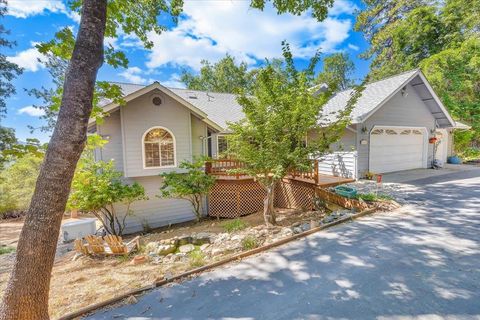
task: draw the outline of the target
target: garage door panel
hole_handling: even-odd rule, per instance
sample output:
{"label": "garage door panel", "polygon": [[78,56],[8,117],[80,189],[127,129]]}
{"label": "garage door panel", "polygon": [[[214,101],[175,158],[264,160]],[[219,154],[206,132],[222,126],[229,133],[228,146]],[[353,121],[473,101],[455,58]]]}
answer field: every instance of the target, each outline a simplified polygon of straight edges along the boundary
{"label": "garage door panel", "polygon": [[[417,128],[394,128],[382,127],[378,130],[374,131],[381,134],[371,134],[370,139],[370,171],[380,173],[391,172],[419,168],[423,167],[425,147],[425,133]],[[400,134],[402,132],[407,134]],[[418,134],[420,132],[423,134]]]}

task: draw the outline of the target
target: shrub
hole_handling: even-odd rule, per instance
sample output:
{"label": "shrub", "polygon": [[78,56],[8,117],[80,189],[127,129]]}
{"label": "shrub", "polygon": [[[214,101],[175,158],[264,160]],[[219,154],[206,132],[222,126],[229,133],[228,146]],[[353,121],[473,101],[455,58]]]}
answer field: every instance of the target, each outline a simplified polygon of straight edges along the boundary
{"label": "shrub", "polygon": [[197,221],[199,221],[203,213],[203,198],[209,191],[215,182],[215,177],[206,174],[203,168],[206,159],[200,157],[191,162],[185,161],[180,164],[178,168],[187,170],[187,173],[170,172],[161,174],[164,180],[160,189],[160,193],[159,197],[176,198],[187,200],[192,204]]}
{"label": "shrub", "polygon": [[7,216],[19,216],[14,212],[20,212],[28,209],[35,186],[36,181],[43,158],[34,154],[28,154],[18,159],[12,164],[2,171],[0,173],[0,216],[6,215]]}
{"label": "shrub", "polygon": [[[69,199],[69,207],[92,213],[100,220],[107,233],[121,236],[125,227],[125,222],[127,215],[132,213],[129,206],[136,201],[146,199],[144,188],[137,183],[129,184],[122,181],[122,173],[115,169],[113,161],[107,162],[100,161],[96,162],[91,159],[85,159],[77,169],[72,185],[72,192]],[[124,205],[126,208],[122,218],[118,216],[116,209],[116,205]]]}
{"label": "shrub", "polygon": [[254,236],[250,235],[247,235],[242,241],[242,246],[244,250],[250,250],[258,247],[259,245],[258,241],[257,240]]}
{"label": "shrub", "polygon": [[240,219],[238,218],[235,219],[224,223],[223,222],[222,226],[226,232],[231,233],[233,232],[242,230],[248,227],[248,224]]}
{"label": "shrub", "polygon": [[189,259],[190,266],[196,268],[205,265],[205,257],[204,253],[198,250],[197,250],[190,252],[189,257]]}
{"label": "shrub", "polygon": [[356,198],[362,200],[371,202],[385,200],[393,200],[393,197],[389,196],[390,195],[380,194],[368,193],[366,194],[357,194]]}

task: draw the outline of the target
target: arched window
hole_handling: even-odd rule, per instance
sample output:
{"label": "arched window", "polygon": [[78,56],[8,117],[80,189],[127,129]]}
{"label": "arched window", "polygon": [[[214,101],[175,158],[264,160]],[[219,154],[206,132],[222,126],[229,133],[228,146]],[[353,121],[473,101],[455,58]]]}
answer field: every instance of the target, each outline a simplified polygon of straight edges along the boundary
{"label": "arched window", "polygon": [[144,136],[143,140],[144,148],[144,160],[145,168],[149,168],[168,167],[175,166],[175,143],[174,136],[166,129],[157,127],[149,130]]}

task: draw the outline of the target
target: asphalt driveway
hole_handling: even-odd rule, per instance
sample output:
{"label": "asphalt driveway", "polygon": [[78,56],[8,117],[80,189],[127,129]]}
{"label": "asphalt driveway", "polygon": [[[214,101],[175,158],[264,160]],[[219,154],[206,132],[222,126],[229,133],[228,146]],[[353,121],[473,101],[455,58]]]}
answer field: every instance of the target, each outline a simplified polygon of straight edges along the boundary
{"label": "asphalt driveway", "polygon": [[411,204],[393,213],[374,215],[318,233],[273,250],[204,274],[192,280],[155,290],[140,297],[138,303],[99,311],[87,319],[403,319],[480,319],[480,169],[458,173],[454,176],[433,177],[411,182],[416,188],[406,197]]}

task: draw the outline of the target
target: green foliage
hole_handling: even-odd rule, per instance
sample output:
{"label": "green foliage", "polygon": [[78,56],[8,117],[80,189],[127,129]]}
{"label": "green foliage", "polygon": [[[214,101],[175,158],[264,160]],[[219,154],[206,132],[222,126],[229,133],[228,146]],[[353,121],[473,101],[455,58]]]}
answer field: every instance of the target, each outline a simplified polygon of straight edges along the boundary
{"label": "green foliage", "polygon": [[184,161],[178,166],[184,172],[178,172],[174,171],[160,174],[163,179],[163,183],[160,189],[160,197],[175,198],[185,199],[192,204],[197,220],[199,221],[203,213],[203,198],[209,191],[215,182],[215,178],[206,174],[203,167],[205,162],[205,158],[197,158],[192,162]]}
{"label": "green foliage", "polygon": [[[14,85],[12,81],[24,71],[17,65],[9,61],[4,53],[6,50],[3,48],[11,48],[16,45],[16,43],[8,40],[5,36],[10,34],[10,31],[6,29],[3,24],[0,24],[0,48],[2,48],[0,51],[0,120],[5,116],[6,110],[6,106],[5,99],[15,94],[16,90]],[[0,3],[0,19],[3,19],[7,11],[7,7],[5,1],[3,0]]]}
{"label": "green foliage", "polygon": [[28,154],[18,159],[17,159],[9,166],[4,170],[0,172],[0,216],[9,212],[26,210],[29,206],[39,172],[41,164],[43,160],[43,155]]}
{"label": "green foliage", "polygon": [[248,70],[247,64],[244,61],[237,65],[235,58],[227,54],[224,58],[213,64],[206,60],[201,61],[202,67],[198,76],[189,71],[185,70],[182,72],[181,81],[186,85],[188,89],[204,91],[232,93],[238,92],[240,89],[244,89],[249,93],[253,87],[254,72]]}
{"label": "green foliage", "polygon": [[[257,71],[255,85],[251,95],[242,90],[238,100],[245,115],[244,119],[236,123],[230,123],[230,130],[232,134],[228,136],[229,146],[228,152],[247,165],[241,171],[246,174],[254,177],[267,189],[266,207],[264,211],[266,222],[274,223],[273,200],[273,187],[275,182],[285,176],[289,170],[310,168],[311,164],[310,158],[326,153],[332,143],[338,140],[349,121],[349,117],[354,101],[358,96],[354,96],[345,110],[328,118],[322,116],[322,110],[329,97],[328,94],[313,95],[311,89],[315,84],[314,70],[319,58],[318,54],[313,57],[307,69],[299,71],[295,68],[292,55],[287,44],[283,43],[284,63],[273,65],[267,61],[267,65]],[[318,132],[320,139],[310,140],[305,145],[305,139],[309,132]]]}
{"label": "green foliage", "polygon": [[248,223],[247,223],[242,220],[238,218],[231,220],[223,223],[222,226],[226,232],[231,233],[238,231],[244,230],[245,229],[249,226]]}
{"label": "green foliage", "polygon": [[[100,161],[96,162],[88,158],[83,160],[81,164],[77,169],[72,184],[72,191],[69,200],[69,207],[78,209],[85,212],[91,212],[101,221],[108,234],[121,235],[125,228],[125,220],[128,214],[131,214],[130,206],[133,202],[146,199],[144,188],[137,183],[129,184],[122,181],[122,173],[116,170],[113,161],[106,162]],[[126,206],[125,213],[121,218],[117,213],[117,206]]]}
{"label": "green foliage", "polygon": [[258,247],[259,245],[258,241],[257,240],[254,236],[250,235],[248,235],[243,239],[241,243],[244,250],[250,250]]}
{"label": "green foliage", "polygon": [[204,253],[202,251],[198,250],[195,250],[189,253],[189,263],[191,267],[196,268],[200,267],[206,264],[205,257]]}
{"label": "green foliage", "polygon": [[380,194],[369,193],[365,194],[358,194],[356,195],[356,199],[359,199],[370,202],[378,201],[393,200],[393,197],[389,196],[390,195]]}
{"label": "green foliage", "polygon": [[[371,75],[372,79],[378,79],[411,69],[420,67],[447,108],[456,120],[464,121],[472,125],[473,135],[470,135],[470,141],[465,141],[467,147],[480,145],[480,61],[480,41],[477,33],[480,28],[480,0],[465,1],[461,0],[432,1],[426,0],[365,0],[366,8],[357,16],[356,29],[363,32],[370,44],[369,48],[362,56],[367,59],[372,58]],[[466,147],[462,144],[457,151],[461,153]],[[468,137],[464,133],[463,138]]]}
{"label": "green foliage", "polygon": [[4,246],[0,246],[0,255],[7,254],[14,252],[15,252],[16,249],[14,247]]}
{"label": "green foliage", "polygon": [[346,53],[336,53],[326,57],[323,61],[323,70],[317,77],[316,83],[320,84],[325,83],[329,86],[329,91],[333,92],[342,91],[352,87],[354,83],[351,77],[355,69],[353,62]]}

